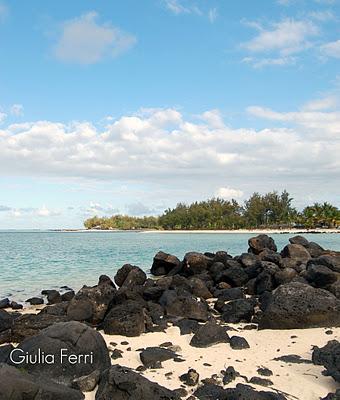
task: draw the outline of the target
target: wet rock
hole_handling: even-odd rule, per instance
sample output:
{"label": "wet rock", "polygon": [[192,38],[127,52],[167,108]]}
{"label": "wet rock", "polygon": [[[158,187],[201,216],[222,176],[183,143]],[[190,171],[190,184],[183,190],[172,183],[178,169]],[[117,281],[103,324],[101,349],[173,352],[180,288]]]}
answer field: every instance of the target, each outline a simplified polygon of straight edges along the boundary
{"label": "wet rock", "polygon": [[41,380],[25,371],[17,369],[11,366],[4,364],[0,364],[0,381],[1,385],[0,398],[2,400],[15,399],[19,400],[23,399],[28,400],[48,399],[59,400],[80,400],[84,399],[84,395],[80,391],[69,388],[65,386],[46,379]]}
{"label": "wet rock", "polygon": [[48,305],[49,304],[53,304],[60,303],[62,300],[60,293],[56,290],[49,290],[47,296]]}
{"label": "wet rock", "polygon": [[[33,363],[24,361],[19,366],[41,378],[46,378],[69,386],[73,380],[80,377],[88,375],[96,370],[102,371],[110,366],[110,360],[106,344],[100,333],[86,325],[75,321],[71,321],[64,323],[57,323],[45,329],[36,335],[26,339],[20,343],[17,349],[33,357],[40,353],[51,354],[55,357],[53,364],[47,363]],[[16,361],[17,353],[13,357],[13,361]],[[72,359],[67,358],[72,355]]]}
{"label": "wet rock", "polygon": [[249,239],[248,242],[250,248],[250,252],[254,254],[259,254],[266,249],[267,249],[271,250],[275,252],[277,251],[277,247],[273,239],[267,235],[263,234],[261,234],[257,236]]}
{"label": "wet rock", "polygon": [[106,400],[110,399],[121,400],[179,400],[180,398],[178,394],[155,383],[150,381],[139,374],[128,368],[117,365],[114,365],[102,374],[98,389],[96,395],[96,400]]}
{"label": "wet rock", "polygon": [[98,370],[94,370],[91,374],[77,378],[72,381],[71,386],[72,388],[80,390],[82,392],[89,392],[93,391],[96,387],[99,381],[100,377],[100,371]]}
{"label": "wet rock", "polygon": [[11,303],[9,299],[7,298],[0,300],[0,309],[10,308],[10,303]]}
{"label": "wet rock", "polygon": [[176,257],[170,254],[160,251],[155,255],[151,269],[151,273],[156,276],[166,275],[172,271],[177,272],[178,273],[181,267],[181,263],[179,259]]}
{"label": "wet rock", "polygon": [[145,315],[143,307],[137,302],[132,300],[129,300],[122,304],[117,305],[112,308],[108,313],[105,318],[102,324],[103,329],[106,334],[115,335],[122,335],[131,337],[134,336],[138,336],[145,331]]}
{"label": "wet rock", "polygon": [[188,386],[195,386],[198,384],[199,380],[199,375],[195,369],[189,369],[187,373],[184,374],[179,377],[182,382]]}
{"label": "wet rock", "polygon": [[215,344],[222,343],[229,343],[230,339],[227,333],[225,328],[211,321],[206,323],[205,325],[201,326],[192,338],[189,344],[194,347],[204,348]]}
{"label": "wet rock", "polygon": [[230,339],[230,345],[233,350],[238,350],[250,348],[250,347],[246,339],[242,337],[238,336],[232,336]]}
{"label": "wet rock", "polygon": [[34,297],[27,299],[26,302],[31,304],[32,305],[39,305],[44,304],[44,300],[41,298],[37,297]]}
{"label": "wet rock", "polygon": [[335,381],[340,382],[340,344],[337,340],[333,340],[328,342],[325,346],[320,348],[316,346],[313,350],[312,359],[314,364],[319,365],[323,365],[326,369],[326,373],[328,376],[332,376]]}
{"label": "wet rock", "polygon": [[340,301],[329,292],[323,289],[316,289],[308,285],[297,282],[293,282],[278,287],[261,305],[263,312],[259,320],[259,329],[287,329],[332,326],[340,326]]}

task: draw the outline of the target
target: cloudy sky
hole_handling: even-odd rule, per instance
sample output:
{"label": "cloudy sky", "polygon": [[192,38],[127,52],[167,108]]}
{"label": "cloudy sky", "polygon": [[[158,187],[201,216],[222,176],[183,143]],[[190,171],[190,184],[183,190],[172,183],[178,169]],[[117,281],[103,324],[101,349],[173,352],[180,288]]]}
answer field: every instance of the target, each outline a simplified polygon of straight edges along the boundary
{"label": "cloudy sky", "polygon": [[298,208],[315,201],[329,201],[340,207],[340,0],[267,0],[259,1],[192,0],[96,1],[82,0],[50,2],[42,0],[0,0],[0,229],[17,228],[78,228],[87,216],[126,213],[137,215],[157,214],[180,201],[188,202],[218,196],[242,201],[254,191],[289,190]]}

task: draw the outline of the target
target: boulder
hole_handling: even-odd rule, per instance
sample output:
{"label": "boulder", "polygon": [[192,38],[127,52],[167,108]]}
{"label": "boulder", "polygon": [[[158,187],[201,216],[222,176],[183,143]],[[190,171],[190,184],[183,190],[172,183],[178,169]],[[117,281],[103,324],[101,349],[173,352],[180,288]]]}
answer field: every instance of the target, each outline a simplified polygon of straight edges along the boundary
{"label": "boulder", "polygon": [[115,282],[120,287],[126,286],[124,287],[132,287],[138,285],[143,285],[145,282],[147,278],[145,273],[141,268],[129,264],[125,264],[123,267],[118,270],[114,278]]}
{"label": "boulder", "polygon": [[188,285],[189,284],[191,293],[195,296],[204,299],[208,299],[213,297],[211,293],[208,289],[206,283],[201,279],[195,276],[194,276],[189,279]]}
{"label": "boulder", "polygon": [[10,308],[10,304],[11,304],[10,300],[7,298],[0,300],[0,311],[1,309]]}
{"label": "boulder", "polygon": [[159,301],[159,302],[164,308],[167,315],[172,317],[176,317],[187,318],[205,322],[208,318],[208,307],[206,302],[197,299],[189,295],[184,294],[182,295],[178,295],[176,290],[166,290],[163,294]]}
{"label": "boulder", "polygon": [[263,312],[259,320],[259,329],[293,329],[330,326],[340,326],[340,301],[333,295],[329,292],[323,289],[316,289],[308,285],[298,282],[291,282],[280,286],[271,293],[261,305]]}
{"label": "boulder", "polygon": [[288,245],[284,247],[281,253],[282,257],[294,259],[295,262],[306,263],[310,260],[311,256],[307,250],[306,249],[306,248],[301,245],[297,244],[288,244]]}
{"label": "boulder", "polygon": [[285,284],[291,282],[298,274],[295,269],[291,268],[283,268],[285,269],[278,270],[274,275],[275,282],[278,286],[279,285]]}
{"label": "boulder", "polygon": [[49,304],[53,304],[60,303],[62,301],[61,294],[56,290],[49,290],[47,296],[48,305]]}
{"label": "boulder", "polygon": [[308,246],[309,242],[307,239],[300,235],[298,235],[289,239],[289,241],[291,244],[295,244],[300,245],[304,247]]}
{"label": "boulder", "polygon": [[178,357],[178,355],[173,351],[166,348],[158,347],[147,347],[146,349],[142,350],[140,354],[140,358],[143,364],[146,368],[160,368],[162,367],[161,363],[164,361]]}
{"label": "boulder", "polygon": [[[75,321],[71,321],[64,323],[57,323],[45,329],[36,335],[26,339],[20,343],[15,354],[13,354],[13,361],[11,364],[24,369],[40,378],[49,379],[61,384],[70,385],[73,380],[80,377],[88,375],[97,369],[102,371],[110,366],[109,354],[104,340],[101,335],[97,331],[86,325]],[[53,355],[53,363],[43,362],[27,362],[26,358],[20,363],[20,354],[27,354],[35,360],[40,354]]]}
{"label": "boulder", "polygon": [[326,254],[312,259],[308,261],[307,267],[314,264],[318,265],[322,265],[328,268],[332,271],[338,273],[340,273],[340,255],[334,255]]}
{"label": "boulder", "polygon": [[44,313],[38,314],[24,314],[14,320],[11,331],[11,341],[18,343],[25,339],[35,335],[46,328],[56,323],[69,321],[69,319],[65,316],[52,315]]}
{"label": "boulder", "polygon": [[180,330],[180,334],[183,335],[194,333],[196,333],[198,330],[200,326],[198,322],[198,321],[185,318],[182,319],[174,322],[174,326],[177,326]]}
{"label": "boulder", "polygon": [[11,328],[14,318],[13,316],[4,310],[0,309],[0,332],[2,332],[10,328]]}
{"label": "boulder", "polygon": [[41,298],[37,297],[34,297],[27,299],[26,302],[31,304],[32,305],[39,305],[44,304],[44,300]]}
{"label": "boulder", "polygon": [[100,377],[101,374],[99,370],[94,370],[93,372],[88,375],[77,378],[74,379],[71,384],[72,388],[80,390],[82,392],[89,392],[93,391],[96,387],[99,381]]}
{"label": "boulder", "polygon": [[189,276],[202,273],[203,272],[207,270],[209,265],[211,265],[213,260],[210,258],[201,253],[195,252],[188,252],[190,253],[186,253],[184,257],[182,271],[184,275]]}
{"label": "boulder", "polygon": [[251,298],[247,299],[239,299],[231,301],[223,306],[222,311],[222,320],[229,323],[250,322],[254,313],[254,309],[256,302],[254,299]]}
{"label": "boulder", "polygon": [[250,252],[254,254],[259,254],[266,249],[267,249],[271,250],[275,252],[277,251],[277,247],[273,239],[267,235],[265,234],[260,234],[259,236],[253,237],[248,240],[248,243],[250,248]]}
{"label": "boulder", "polygon": [[67,302],[71,301],[74,297],[75,296],[75,292],[73,290],[69,290],[71,291],[68,291],[62,294],[61,297],[62,302]]}
{"label": "boulder", "polygon": [[85,286],[79,290],[72,300],[71,300],[67,310],[67,314],[70,319],[78,321],[85,321],[94,324],[98,324],[103,320],[116,291],[112,284],[104,282],[92,287]]}
{"label": "boulder", "polygon": [[190,341],[190,345],[194,347],[203,348],[208,347],[215,344],[222,343],[229,343],[230,340],[225,328],[219,325],[212,321],[209,321],[204,325],[200,327]]}
{"label": "boulder", "polygon": [[233,350],[237,350],[246,349],[250,347],[246,339],[242,337],[238,336],[232,336],[230,339],[230,345]]}
{"label": "boulder", "polygon": [[184,383],[185,385],[190,386],[196,386],[199,382],[199,375],[195,369],[189,369],[187,373],[183,374],[179,377],[180,381]]}
{"label": "boulder", "polygon": [[332,340],[327,343],[324,347],[320,348],[315,346],[313,350],[312,359],[313,363],[317,365],[323,365],[326,369],[326,373],[328,376],[332,376],[334,380],[340,383],[340,343],[336,340]]}
{"label": "boulder", "polygon": [[244,285],[249,279],[248,275],[242,266],[238,265],[237,266],[235,265],[221,272],[221,273],[218,277],[218,282],[225,282],[229,284],[230,286],[235,287],[239,287]]}
{"label": "boulder", "polygon": [[178,273],[181,267],[181,263],[179,259],[177,257],[167,253],[160,251],[155,255],[151,269],[151,273],[156,276],[166,275],[172,271],[176,272]]}
{"label": "boulder", "polygon": [[0,363],[6,363],[9,361],[9,357],[11,353],[14,348],[12,344],[5,344],[7,345],[0,346]]}
{"label": "boulder", "polygon": [[141,375],[135,372],[129,368],[118,365],[113,365],[102,374],[97,392],[95,398],[97,400],[107,400],[111,399],[120,400],[179,400],[180,398],[178,394],[155,383],[150,381]]}
{"label": "boulder", "polygon": [[131,337],[138,336],[145,331],[145,313],[143,307],[137,302],[132,300],[128,300],[122,304],[115,305],[108,313],[105,318],[102,324],[103,329],[106,334],[115,335],[122,335]]}
{"label": "boulder", "polygon": [[337,281],[337,274],[325,265],[312,264],[307,267],[307,271],[305,277],[310,283],[317,287],[323,287],[331,284]]}
{"label": "boulder", "polygon": [[84,399],[84,395],[80,391],[69,388],[65,386],[46,379],[40,379],[24,371],[5,364],[0,364],[0,400],[46,400],[50,399],[57,400],[80,400]]}

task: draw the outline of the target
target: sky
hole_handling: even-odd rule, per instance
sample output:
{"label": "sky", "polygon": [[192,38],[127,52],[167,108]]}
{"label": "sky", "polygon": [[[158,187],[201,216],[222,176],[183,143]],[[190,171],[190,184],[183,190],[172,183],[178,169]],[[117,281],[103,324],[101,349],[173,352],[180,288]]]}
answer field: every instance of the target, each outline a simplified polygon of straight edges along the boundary
{"label": "sky", "polygon": [[328,201],[340,207],[340,0],[144,0],[88,1],[0,0],[0,229],[80,228],[85,219],[94,215],[103,216],[119,213],[134,215],[156,215],[180,202],[190,202],[217,196],[242,202],[253,193],[288,189],[298,210],[315,201]]}

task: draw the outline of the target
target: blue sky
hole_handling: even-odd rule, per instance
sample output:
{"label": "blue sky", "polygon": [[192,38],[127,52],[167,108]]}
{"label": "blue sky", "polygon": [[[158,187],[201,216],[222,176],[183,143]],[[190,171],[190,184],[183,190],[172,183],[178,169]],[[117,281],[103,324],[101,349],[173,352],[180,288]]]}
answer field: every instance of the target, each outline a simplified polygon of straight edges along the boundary
{"label": "blue sky", "polygon": [[0,0],[0,228],[36,228],[80,227],[84,218],[91,215],[108,215],[113,213],[156,214],[180,201],[191,201],[217,195],[242,201],[252,192],[289,189],[299,208],[312,201],[330,200],[339,206],[340,142],[339,86],[340,82],[340,6],[338,0],[288,0],[238,1],[206,0],[84,1],[60,2]]}

